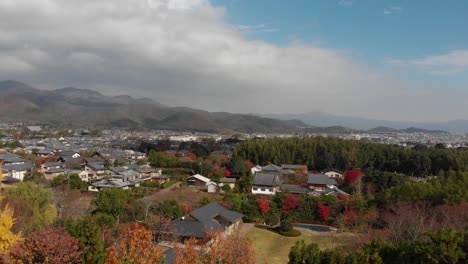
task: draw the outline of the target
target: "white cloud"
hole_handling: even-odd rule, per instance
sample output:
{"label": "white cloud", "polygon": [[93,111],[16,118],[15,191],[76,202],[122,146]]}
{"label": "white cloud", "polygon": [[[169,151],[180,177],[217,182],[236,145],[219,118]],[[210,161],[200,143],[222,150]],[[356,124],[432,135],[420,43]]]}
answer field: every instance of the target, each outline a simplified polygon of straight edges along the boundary
{"label": "white cloud", "polygon": [[453,50],[448,53],[440,55],[427,56],[422,58],[412,59],[407,60],[395,59],[389,59],[385,61],[388,63],[397,66],[412,68],[433,74],[448,75],[452,75],[468,73],[468,50]]}
{"label": "white cloud", "polygon": [[392,6],[390,7],[383,10],[385,11],[383,11],[385,15],[397,14],[401,13],[402,9],[400,6]]}
{"label": "white cloud", "polygon": [[353,0],[341,0],[337,3],[342,6],[346,6],[348,7],[353,5]]}
{"label": "white cloud", "polygon": [[[432,91],[421,91],[359,62],[346,52],[302,43],[298,41],[282,47],[259,41],[248,40],[244,35],[244,31],[271,29],[267,24],[241,27],[230,25],[225,21],[225,9],[212,6],[207,0],[192,1],[170,0],[2,0],[0,4],[0,62],[0,79],[15,79],[45,88],[56,88],[73,85],[83,88],[97,89],[107,93],[125,93],[135,96],[147,96],[169,105],[180,105],[218,111],[279,113],[284,112],[305,112],[316,109],[332,113],[401,120],[417,120],[447,118],[446,113],[433,110],[433,104],[437,102],[439,95]],[[444,110],[467,116],[463,103],[448,105]]]}
{"label": "white cloud", "polygon": [[238,31],[242,33],[269,33],[276,32],[279,30],[276,28],[271,27],[269,24],[262,23],[264,24],[248,25],[234,25],[233,28]]}

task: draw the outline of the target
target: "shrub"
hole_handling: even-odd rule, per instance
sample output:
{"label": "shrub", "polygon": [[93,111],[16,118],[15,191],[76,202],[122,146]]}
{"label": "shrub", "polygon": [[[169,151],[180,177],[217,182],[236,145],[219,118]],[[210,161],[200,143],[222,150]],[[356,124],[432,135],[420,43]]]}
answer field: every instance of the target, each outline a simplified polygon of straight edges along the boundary
{"label": "shrub", "polygon": [[293,229],[289,231],[281,231],[278,233],[284,236],[291,237],[297,237],[301,235],[301,232],[299,230]]}
{"label": "shrub", "polygon": [[279,227],[279,231],[282,232],[287,232],[293,230],[293,228],[292,221],[289,219],[286,219],[282,220]]}
{"label": "shrub", "polygon": [[267,214],[265,217],[265,224],[266,224],[272,227],[273,226],[277,225],[280,221],[280,217],[276,214]]}

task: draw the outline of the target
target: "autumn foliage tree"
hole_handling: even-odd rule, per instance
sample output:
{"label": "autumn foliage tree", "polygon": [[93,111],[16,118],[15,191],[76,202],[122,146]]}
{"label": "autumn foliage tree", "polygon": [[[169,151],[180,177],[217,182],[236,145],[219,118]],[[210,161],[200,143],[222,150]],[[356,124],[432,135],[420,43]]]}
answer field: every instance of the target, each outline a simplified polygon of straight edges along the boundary
{"label": "autumn foliage tree", "polygon": [[323,221],[327,221],[329,220],[330,212],[330,207],[325,205],[322,203],[318,203],[317,208],[318,208],[318,212],[320,217]]}
{"label": "autumn foliage tree", "polygon": [[160,263],[163,257],[162,255],[162,251],[158,246],[153,243],[153,237],[152,232],[140,225],[136,224],[129,227],[122,235],[117,243],[107,249],[107,257],[104,264],[123,264],[130,263],[147,264]]}
{"label": "autumn foliage tree", "polygon": [[79,240],[69,235],[62,229],[49,228],[42,231],[31,233],[24,241],[19,243],[13,247],[10,254],[12,259],[20,263],[51,264],[57,264],[68,263],[72,264],[77,263],[81,263],[81,253],[79,249]]}
{"label": "autumn foliage tree", "polygon": [[297,210],[300,206],[300,202],[298,196],[297,196],[293,194],[288,194],[282,201],[281,213],[285,215],[289,215],[290,214],[295,210]]}
{"label": "autumn foliage tree", "polygon": [[212,243],[205,243],[207,240],[201,241],[193,238],[185,241],[183,246],[176,246],[175,251],[176,258],[175,259],[174,264],[211,264],[219,263],[228,264],[251,264],[255,263],[255,254],[250,240],[244,235],[237,232],[230,234],[215,233],[207,234],[208,240],[212,240]]}
{"label": "autumn foliage tree", "polygon": [[257,199],[257,204],[260,211],[262,215],[263,215],[267,214],[270,210],[270,203],[269,199],[263,196],[259,199]]}
{"label": "autumn foliage tree", "polygon": [[[21,234],[14,234],[11,230],[15,221],[13,217],[13,211],[6,205],[0,212],[0,254],[4,254],[9,252],[10,248],[15,244],[21,239]],[[0,200],[2,199],[0,196]]]}

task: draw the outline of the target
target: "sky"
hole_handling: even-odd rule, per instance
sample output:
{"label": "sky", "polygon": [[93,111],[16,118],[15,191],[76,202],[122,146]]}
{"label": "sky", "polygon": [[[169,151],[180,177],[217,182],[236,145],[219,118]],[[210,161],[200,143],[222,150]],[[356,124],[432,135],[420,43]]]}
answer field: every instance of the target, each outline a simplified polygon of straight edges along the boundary
{"label": "sky", "polygon": [[468,90],[468,1],[446,1],[298,0],[99,0],[1,0],[0,8],[0,80],[18,80],[43,89],[54,89],[69,86],[98,90],[107,95],[127,94],[136,97],[149,97],[169,106],[185,106],[214,111],[273,114],[321,111],[333,114],[399,121],[417,121],[421,122],[468,119],[468,110],[465,106]]}

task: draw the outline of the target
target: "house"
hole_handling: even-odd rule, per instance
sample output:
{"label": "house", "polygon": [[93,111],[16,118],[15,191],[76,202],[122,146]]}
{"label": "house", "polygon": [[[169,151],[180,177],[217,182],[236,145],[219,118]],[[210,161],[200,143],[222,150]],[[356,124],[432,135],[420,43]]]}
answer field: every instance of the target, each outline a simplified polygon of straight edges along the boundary
{"label": "house", "polygon": [[18,155],[7,152],[0,154],[0,164],[8,165],[11,164],[23,164],[27,161],[26,160],[18,156]]}
{"label": "house", "polygon": [[217,183],[213,182],[209,182],[207,185],[207,192],[210,193],[216,193],[218,190],[220,186]]}
{"label": "house", "polygon": [[238,180],[235,178],[230,177],[228,178],[224,177],[226,178],[221,178],[220,177],[219,182],[223,184],[224,185],[222,186],[227,185],[231,188],[229,189],[234,189],[236,181]]}
{"label": "house", "polygon": [[52,168],[44,172],[43,172],[45,180],[52,180],[56,177],[60,175],[63,175],[68,174],[68,171],[62,168],[58,167],[59,168]]}
{"label": "house", "polygon": [[206,205],[193,211],[189,214],[179,219],[172,222],[174,228],[174,232],[179,238],[181,242],[191,238],[200,239],[207,238],[208,233],[215,233],[219,232],[223,234],[230,234],[241,225],[243,216],[243,214],[226,209],[216,202],[211,203]]}
{"label": "house", "polygon": [[187,178],[188,184],[194,186],[207,186],[211,181],[210,179],[199,174],[196,174]]}
{"label": "house", "polygon": [[94,163],[89,163],[84,166],[84,170],[87,174],[89,179],[100,179],[104,177],[111,176],[112,172],[106,169],[103,163],[93,162]]}
{"label": "house", "polygon": [[262,171],[263,172],[257,172],[254,176],[254,178],[252,186],[252,194],[257,194],[274,195],[279,191],[281,183],[278,173],[266,173]]}
{"label": "house", "polygon": [[158,175],[160,176],[155,176],[150,178],[151,180],[160,184],[162,184],[166,183],[170,181],[170,176],[166,175]]}
{"label": "house", "polygon": [[140,178],[139,175],[139,173],[133,170],[129,169],[127,169],[115,174],[112,174],[112,179],[117,180],[123,182],[127,182],[134,181]]}
{"label": "house", "polygon": [[41,164],[41,165],[40,169],[43,174],[48,171],[52,169],[57,169],[61,168],[61,164],[57,162],[48,162]]}
{"label": "house", "polygon": [[88,191],[98,192],[102,189],[116,188],[127,189],[132,188],[130,187],[138,186],[138,184],[136,184],[128,182],[123,182],[111,179],[105,179],[107,180],[103,180],[95,182],[88,186]]}
{"label": "house", "polygon": [[310,173],[312,174],[308,174],[308,186],[310,190],[319,191],[319,192],[324,191],[329,187],[336,185],[336,183],[335,179],[329,178],[327,175],[323,174],[316,174]]}
{"label": "house", "polygon": [[322,173],[326,175],[330,178],[339,179],[343,179],[343,175],[344,177],[343,171],[342,171],[335,169],[327,169],[322,171]]}
{"label": "house", "polygon": [[18,180],[23,181],[25,176],[27,173],[31,173],[33,169],[33,165],[30,161],[26,161],[22,163],[11,163],[3,165],[2,170],[3,176],[6,177],[10,177]]}
{"label": "house", "polygon": [[270,173],[277,173],[281,172],[282,168],[273,164],[269,164],[271,165],[264,166],[261,171],[263,172]]}
{"label": "house", "polygon": [[90,180],[87,172],[86,171],[82,171],[78,173],[78,175],[82,181],[86,182],[90,182],[88,181]]}
{"label": "house", "polygon": [[148,178],[157,177],[161,175],[162,173],[162,169],[158,168],[154,168],[147,166],[141,166],[135,169],[135,170],[139,172],[140,174],[140,178]]}
{"label": "house", "polygon": [[262,171],[262,167],[258,165],[255,166],[250,169],[252,175],[255,175],[255,173]]}
{"label": "house", "polygon": [[286,184],[282,184],[281,187],[281,191],[284,192],[295,194],[308,194],[312,191],[306,186],[296,185]]}
{"label": "house", "polygon": [[52,156],[54,153],[54,151],[50,149],[41,149],[36,152],[36,155],[40,157],[45,157]]}

